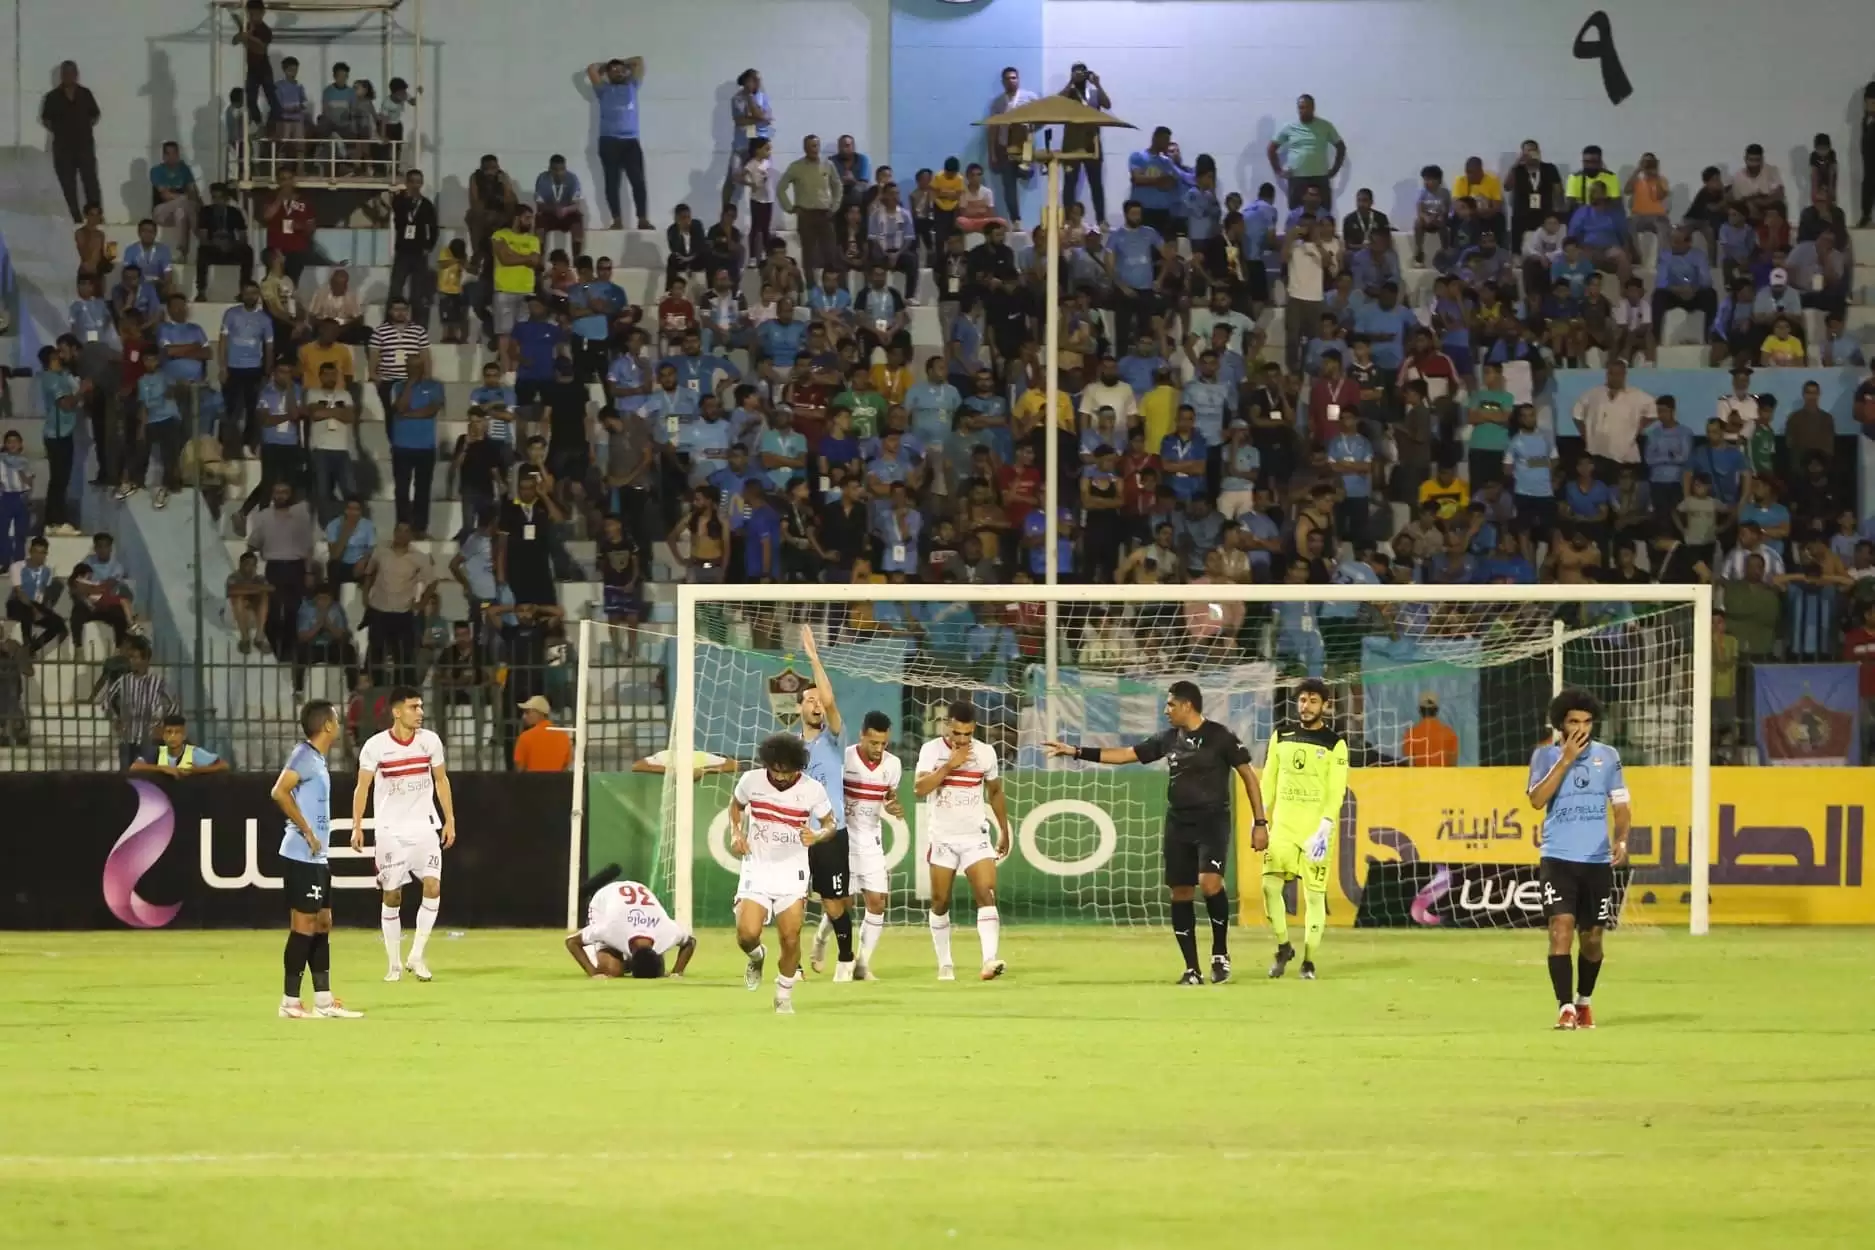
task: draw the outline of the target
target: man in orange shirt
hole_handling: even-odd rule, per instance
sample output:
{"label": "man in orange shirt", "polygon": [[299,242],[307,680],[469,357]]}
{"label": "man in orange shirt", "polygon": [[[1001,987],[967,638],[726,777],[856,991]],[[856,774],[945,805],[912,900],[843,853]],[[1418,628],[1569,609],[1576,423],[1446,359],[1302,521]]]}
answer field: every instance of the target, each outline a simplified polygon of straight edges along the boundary
{"label": "man in orange shirt", "polygon": [[1439,707],[1436,697],[1429,692],[1420,695],[1419,706],[1420,720],[1404,734],[1401,748],[1406,764],[1417,767],[1450,767],[1458,764],[1459,745],[1457,732],[1439,720]]}
{"label": "man in orange shirt", "polygon": [[551,723],[552,708],[544,697],[536,695],[519,704],[526,729],[516,739],[512,761],[519,772],[562,772],[570,767],[572,750],[571,735]]}

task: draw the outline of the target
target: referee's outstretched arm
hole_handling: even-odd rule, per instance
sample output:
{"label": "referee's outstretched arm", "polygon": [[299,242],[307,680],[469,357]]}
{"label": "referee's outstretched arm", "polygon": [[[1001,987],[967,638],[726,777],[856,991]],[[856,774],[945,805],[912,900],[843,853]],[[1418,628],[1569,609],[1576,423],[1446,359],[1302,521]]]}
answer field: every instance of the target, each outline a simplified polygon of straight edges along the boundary
{"label": "referee's outstretched arm", "polygon": [[1137,750],[1131,747],[1113,748],[1081,748],[1058,742],[1050,741],[1043,744],[1048,757],[1061,758],[1074,758],[1087,762],[1118,765],[1138,762]]}

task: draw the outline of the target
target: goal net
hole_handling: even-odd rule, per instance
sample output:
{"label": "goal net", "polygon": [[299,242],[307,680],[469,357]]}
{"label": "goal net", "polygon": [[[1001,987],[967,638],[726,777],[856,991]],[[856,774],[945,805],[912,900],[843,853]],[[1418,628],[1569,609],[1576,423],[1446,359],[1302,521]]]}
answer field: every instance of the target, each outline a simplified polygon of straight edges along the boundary
{"label": "goal net", "polygon": [[[801,694],[815,682],[800,630],[811,627],[850,745],[868,711],[891,718],[890,748],[903,761],[902,816],[887,817],[884,843],[891,876],[891,921],[922,921],[930,894],[921,811],[911,792],[918,747],[943,733],[952,700],[973,702],[979,736],[997,751],[1014,839],[998,877],[999,911],[1012,922],[1158,925],[1168,920],[1161,850],[1165,765],[1112,767],[1045,758],[1044,741],[1129,747],[1163,728],[1168,684],[1189,679],[1204,693],[1204,713],[1236,731],[1261,768],[1272,726],[1290,720],[1294,685],[1305,676],[1323,677],[1331,691],[1331,720],[1350,745],[1351,780],[1331,856],[1330,919],[1333,924],[1488,927],[1541,924],[1541,817],[1524,797],[1531,755],[1548,737],[1547,704],[1565,685],[1592,691],[1605,709],[1596,736],[1620,752],[1634,811],[1630,872],[1617,873],[1616,922],[1704,925],[1701,802],[1706,778],[1709,688],[1695,654],[1709,645],[1709,590],[1699,587],[1202,585],[1100,588],[889,584],[862,587],[683,586],[669,662],[670,760],[700,765],[663,772],[650,845],[635,852],[652,882],[690,924],[728,924],[740,865],[729,849],[727,809],[737,766],[749,767],[768,734],[801,730]],[[1245,923],[1261,923],[1260,860],[1249,851],[1250,810],[1238,794],[1238,844],[1226,878]],[[953,913],[969,923],[967,888]]]}

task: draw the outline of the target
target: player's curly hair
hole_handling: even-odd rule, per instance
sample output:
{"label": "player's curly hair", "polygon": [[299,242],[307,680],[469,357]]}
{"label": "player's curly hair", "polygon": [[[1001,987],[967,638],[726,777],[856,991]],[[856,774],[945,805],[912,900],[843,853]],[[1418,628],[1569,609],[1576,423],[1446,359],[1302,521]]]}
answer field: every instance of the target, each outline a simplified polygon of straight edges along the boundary
{"label": "player's curly hair", "polygon": [[625,961],[630,975],[636,979],[657,979],[664,975],[664,956],[648,945],[630,951]]}
{"label": "player's curly hair", "polygon": [[1548,707],[1547,720],[1553,729],[1560,733],[1564,722],[1569,713],[1578,711],[1587,713],[1593,721],[1599,722],[1603,714],[1602,704],[1590,691],[1577,687],[1568,687],[1553,698]]}
{"label": "player's curly hair", "polygon": [[758,751],[758,760],[767,770],[798,773],[805,769],[807,761],[807,749],[801,739],[789,733],[776,733],[766,738],[761,744]]}

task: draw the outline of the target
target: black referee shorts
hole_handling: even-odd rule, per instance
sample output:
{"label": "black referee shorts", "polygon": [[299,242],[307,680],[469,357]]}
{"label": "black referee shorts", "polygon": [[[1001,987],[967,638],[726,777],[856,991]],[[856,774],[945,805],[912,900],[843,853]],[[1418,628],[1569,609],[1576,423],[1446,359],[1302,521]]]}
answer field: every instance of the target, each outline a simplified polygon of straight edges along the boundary
{"label": "black referee shorts", "polygon": [[852,893],[849,872],[849,841],[846,829],[839,829],[830,840],[808,847],[811,887],[813,892],[823,899],[846,899]]}
{"label": "black referee shorts", "polygon": [[1578,862],[1545,857],[1540,860],[1539,873],[1545,917],[1572,916],[1578,930],[1612,926],[1615,922],[1615,873],[1612,864]]}
{"label": "black referee shorts", "polygon": [[315,914],[331,907],[331,871],[328,864],[310,863],[292,859],[282,859],[282,874],[285,896],[292,911],[307,914]]}
{"label": "black referee shorts", "polygon": [[1169,813],[1165,821],[1163,847],[1166,885],[1173,887],[1196,886],[1201,873],[1222,875],[1226,870],[1234,831],[1231,812],[1227,810],[1188,816]]}

